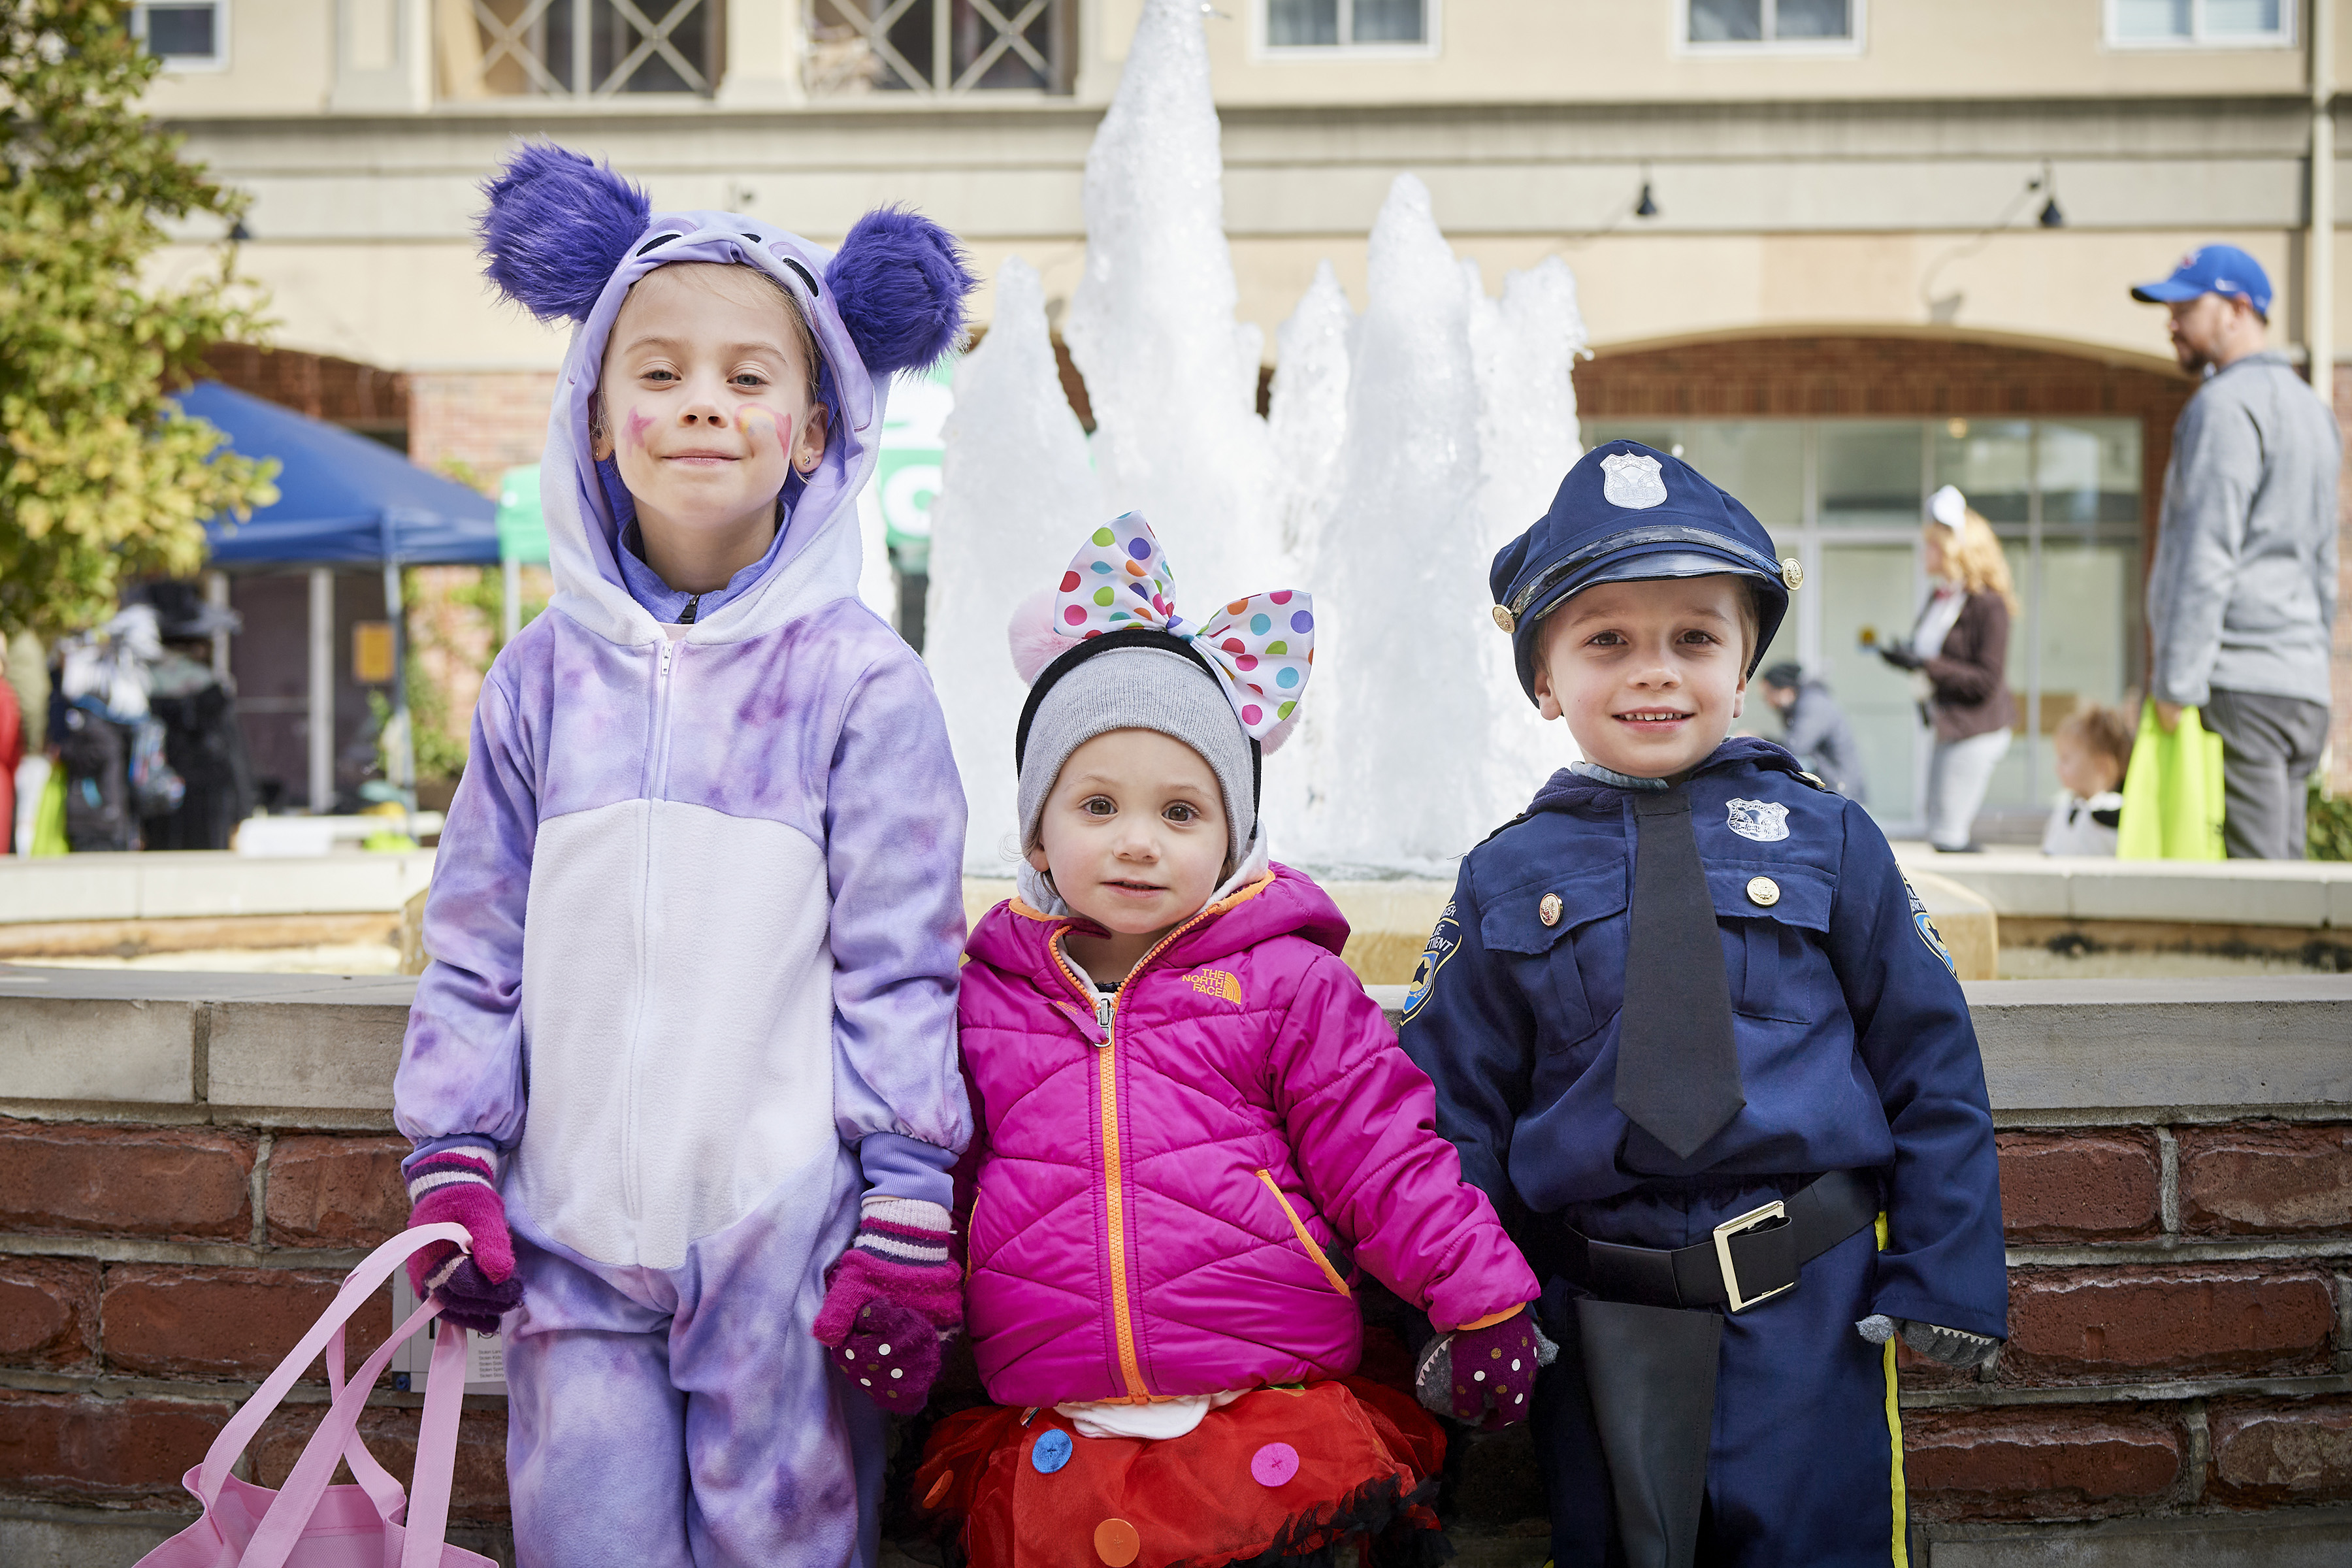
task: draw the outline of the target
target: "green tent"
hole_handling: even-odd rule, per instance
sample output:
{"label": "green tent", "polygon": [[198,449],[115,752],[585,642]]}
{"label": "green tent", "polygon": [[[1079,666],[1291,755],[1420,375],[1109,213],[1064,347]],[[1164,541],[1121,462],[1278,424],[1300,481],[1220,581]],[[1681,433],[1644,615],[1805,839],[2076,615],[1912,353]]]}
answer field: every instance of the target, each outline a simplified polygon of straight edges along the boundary
{"label": "green tent", "polygon": [[541,503],[541,476],[538,465],[509,468],[501,476],[496,516],[496,527],[503,583],[503,638],[509,641],[520,628],[520,565],[529,564],[545,565],[550,561],[548,536]]}

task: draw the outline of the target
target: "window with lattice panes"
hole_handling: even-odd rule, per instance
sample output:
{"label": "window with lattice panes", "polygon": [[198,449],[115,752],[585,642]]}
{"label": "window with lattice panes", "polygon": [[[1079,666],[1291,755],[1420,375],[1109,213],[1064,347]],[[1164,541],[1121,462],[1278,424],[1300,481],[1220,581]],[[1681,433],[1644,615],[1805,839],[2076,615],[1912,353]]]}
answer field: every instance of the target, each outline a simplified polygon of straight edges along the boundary
{"label": "window with lattice panes", "polygon": [[442,98],[561,97],[587,98],[640,94],[711,94],[719,77],[725,25],[724,0],[435,0],[436,47]]}
{"label": "window with lattice panes", "polygon": [[1078,0],[803,0],[809,40],[804,67],[806,89],[815,98],[880,92],[935,96],[1002,91],[1069,93],[1075,72]]}

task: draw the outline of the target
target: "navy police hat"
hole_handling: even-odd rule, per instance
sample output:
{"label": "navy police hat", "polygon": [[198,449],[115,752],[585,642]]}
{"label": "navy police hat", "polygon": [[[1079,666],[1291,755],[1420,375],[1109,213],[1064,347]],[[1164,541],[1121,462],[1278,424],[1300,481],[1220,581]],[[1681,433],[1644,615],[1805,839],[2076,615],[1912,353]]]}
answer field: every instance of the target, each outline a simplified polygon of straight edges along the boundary
{"label": "navy police hat", "polygon": [[2208,292],[2243,299],[2266,321],[2273,300],[2272,286],[2263,267],[2244,250],[2229,245],[2210,244],[2183,257],[2168,279],[2133,287],[2132,297],[2139,301],[2167,303],[2193,299]]}
{"label": "navy police hat", "polygon": [[1570,595],[1601,583],[1730,574],[1754,582],[1760,627],[1747,669],[1751,676],[1786,614],[1790,591],[1802,582],[1799,563],[1776,560],[1769,533],[1744,505],[1681,459],[1632,441],[1617,439],[1589,450],[1568,472],[1546,516],[1496,553],[1489,574],[1496,624],[1512,636],[1517,675],[1531,700],[1535,700],[1533,662],[1539,622]]}

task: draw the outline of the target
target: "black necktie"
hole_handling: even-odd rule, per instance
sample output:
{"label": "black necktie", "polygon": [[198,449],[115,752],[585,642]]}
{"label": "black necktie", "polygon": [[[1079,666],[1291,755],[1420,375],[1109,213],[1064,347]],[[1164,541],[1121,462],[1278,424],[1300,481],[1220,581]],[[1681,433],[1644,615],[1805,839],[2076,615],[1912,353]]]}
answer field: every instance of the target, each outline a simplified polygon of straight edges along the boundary
{"label": "black necktie", "polygon": [[1680,787],[1633,796],[1638,830],[1614,1101],[1631,1121],[1685,1161],[1725,1126],[1745,1104],[1717,916],[1697,847],[1687,792]]}

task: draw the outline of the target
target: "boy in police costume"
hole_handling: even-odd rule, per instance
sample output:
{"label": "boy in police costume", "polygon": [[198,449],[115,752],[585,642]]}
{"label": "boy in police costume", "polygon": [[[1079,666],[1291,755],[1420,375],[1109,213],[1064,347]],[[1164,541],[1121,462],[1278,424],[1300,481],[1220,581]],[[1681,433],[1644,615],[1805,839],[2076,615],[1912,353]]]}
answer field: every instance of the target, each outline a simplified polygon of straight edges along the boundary
{"label": "boy in police costume", "polygon": [[1548,514],[1496,556],[1489,578],[1523,688],[1547,719],[1565,717],[1584,759],[1552,777],[1524,813],[1469,854],[1417,973],[1401,1038],[1437,1087],[1438,1125],[1521,1240],[1546,1287],[1539,1314],[1563,1352],[1540,1381],[1532,1422],[1549,1490],[1556,1564],[1883,1564],[1906,1561],[1893,1338],[1953,1367],[1984,1364],[2006,1335],[2006,1288],[1993,1133],[1978,1045],[1948,956],[1871,818],[1767,741],[1726,735],[1801,575],[1743,505],[1677,458],[1620,440],[1591,451],[1569,472]]}

